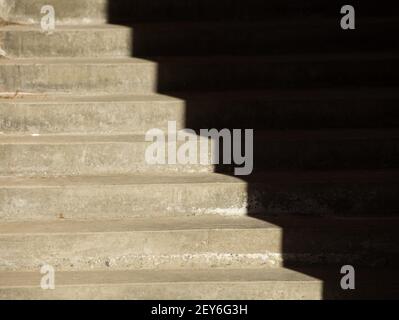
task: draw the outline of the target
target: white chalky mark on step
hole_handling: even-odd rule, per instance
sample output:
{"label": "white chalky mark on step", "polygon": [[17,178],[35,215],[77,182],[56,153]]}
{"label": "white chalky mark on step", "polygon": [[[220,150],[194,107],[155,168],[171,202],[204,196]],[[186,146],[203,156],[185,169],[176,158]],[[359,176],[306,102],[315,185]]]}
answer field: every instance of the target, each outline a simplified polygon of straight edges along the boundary
{"label": "white chalky mark on step", "polygon": [[2,49],[0,47],[0,56],[2,57],[6,57],[7,56],[6,52]]}

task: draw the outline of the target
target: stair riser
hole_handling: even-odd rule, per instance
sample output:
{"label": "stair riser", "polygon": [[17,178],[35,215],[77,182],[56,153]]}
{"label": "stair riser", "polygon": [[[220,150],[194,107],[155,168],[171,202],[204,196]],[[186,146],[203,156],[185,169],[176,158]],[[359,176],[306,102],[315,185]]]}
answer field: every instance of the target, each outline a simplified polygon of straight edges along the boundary
{"label": "stair riser", "polygon": [[112,92],[117,93],[142,94],[154,92],[156,84],[157,72],[156,65],[151,63],[136,63],[126,64],[117,62],[112,64],[91,63],[83,64],[78,63],[72,64],[42,64],[0,65],[0,74],[2,74],[0,85],[0,90],[7,92],[55,92],[60,93],[65,92],[85,94],[92,93],[107,93]]}
{"label": "stair riser", "polygon": [[203,101],[182,97],[183,101],[114,102],[50,102],[45,99],[30,103],[17,99],[4,100],[0,102],[0,132],[7,134],[88,134],[130,133],[141,134],[153,128],[167,129],[167,120],[175,120],[178,130],[188,127],[193,129],[210,128],[298,129],[343,128],[367,128],[394,127],[399,125],[399,110],[397,106],[399,102],[397,98],[373,99],[360,99],[350,98],[336,99],[328,97],[321,99],[312,99],[311,95],[308,100],[300,98],[285,101],[266,97],[243,97],[233,98],[210,98]]}
{"label": "stair riser", "polygon": [[[326,53],[368,50],[383,50],[387,48],[392,49],[393,44],[387,30],[394,36],[399,31],[395,25],[391,26],[389,22],[372,23],[363,25],[359,23],[359,30],[356,34],[343,32],[337,26],[336,19],[327,23],[321,22],[302,26],[301,22],[292,25],[254,24],[206,24],[176,25],[172,24],[150,25],[135,25],[130,28],[126,27],[108,28],[76,28],[72,30],[57,29],[51,34],[43,33],[38,25],[36,30],[26,30],[14,27],[0,31],[0,40],[7,57],[13,58],[50,57],[114,57],[145,56],[163,56],[174,55],[178,56],[224,54],[253,55],[316,52]],[[327,42],[325,34],[330,35]]]}
{"label": "stair riser", "polygon": [[[83,2],[79,0],[70,0],[66,2],[62,0],[20,0],[16,3],[12,0],[5,0],[6,5],[3,9],[2,15],[9,20],[21,23],[39,23],[41,18],[40,9],[43,5],[50,5],[54,6],[58,23],[72,24],[91,23],[102,23],[106,21],[118,22],[125,21],[167,21],[171,19],[176,20],[220,20],[227,17],[231,19],[261,19],[266,17],[307,15],[316,14],[336,17],[342,6],[341,2],[328,1],[328,3],[315,0],[299,1],[281,1],[276,0],[272,1],[253,0],[247,1],[246,6],[242,6],[241,1],[231,0],[225,0],[216,2],[211,0],[198,0],[187,2],[176,0],[161,0],[153,1],[137,0],[133,2],[129,0],[112,0],[109,5],[107,0],[87,0]],[[389,1],[385,1],[383,7],[379,10],[371,3],[361,3],[362,15],[389,15],[394,14],[394,10],[389,10],[395,6]],[[355,1],[352,5],[356,7],[360,4]]]}
{"label": "stair riser", "polygon": [[41,8],[46,5],[54,6],[55,12],[56,23],[69,24],[75,24],[92,23],[96,24],[106,22],[107,18],[107,0],[87,0],[83,1],[79,0],[72,0],[68,1],[58,0],[21,0],[17,1],[11,0],[4,0],[4,6],[0,8],[0,14],[5,20],[17,23],[24,24],[40,23],[43,16],[41,13]]}
{"label": "stair riser", "polygon": [[56,219],[61,215],[66,218],[81,219],[120,218],[148,216],[211,214],[240,215],[248,213],[277,214],[332,215],[346,216],[379,215],[396,215],[398,211],[397,197],[399,186],[393,183],[361,182],[336,183],[332,182],[319,183],[292,181],[288,184],[273,182],[260,184],[255,183],[247,185],[246,183],[209,184],[205,183],[193,184],[159,184],[117,185],[101,185],[29,187],[4,187],[0,189],[0,218],[4,220],[27,220]]}
{"label": "stair riser", "polygon": [[[198,155],[196,164],[189,165],[179,164],[152,165],[147,163],[145,158],[146,150],[152,143],[136,142],[87,143],[40,144],[0,144],[0,175],[8,176],[17,175],[38,176],[124,174],[163,172],[195,172],[200,173],[213,171],[213,165],[201,165]],[[256,170],[276,168],[280,169],[339,169],[350,168],[354,169],[367,168],[395,168],[399,161],[399,139],[351,139],[305,140],[263,139],[259,138],[254,141],[254,150],[253,161]],[[215,165],[218,171],[233,170],[237,165],[221,165]],[[197,153],[202,152],[207,159],[211,159],[211,147],[207,146],[209,153],[198,147]],[[166,144],[166,155],[168,148]],[[219,150],[221,156],[223,151]]]}
{"label": "stair riser", "polygon": [[12,58],[51,57],[127,57],[131,55],[131,42],[132,36],[131,31],[127,28],[97,29],[87,29],[63,31],[56,31],[51,34],[42,33],[39,26],[36,31],[23,31],[21,32],[16,29],[12,29],[8,31],[0,31],[0,41],[7,57]]}
{"label": "stair riser", "polygon": [[245,282],[219,282],[207,283],[200,282],[188,283],[184,282],[180,283],[154,283],[122,285],[94,285],[86,286],[82,285],[66,286],[62,286],[53,290],[43,290],[37,287],[5,288],[0,288],[0,298],[7,300],[28,300],[32,299],[43,300],[47,299],[78,300],[89,300],[93,299],[98,300],[126,300],[138,299],[151,300],[199,300],[222,299],[234,300],[275,299],[303,299],[307,300],[312,299],[322,299],[322,294],[323,288],[322,281],[315,280],[313,281],[275,281],[259,282],[255,281]]}
{"label": "stair riser", "polygon": [[234,59],[220,60],[195,62],[187,60],[174,62],[170,61],[160,61],[156,64],[151,62],[139,63],[84,63],[64,64],[60,63],[40,64],[13,64],[7,63],[0,66],[0,90],[7,92],[67,92],[84,94],[95,93],[140,93],[163,92],[171,90],[212,90],[280,87],[289,88],[300,88],[305,86],[366,85],[394,85],[398,83],[398,79],[394,76],[399,69],[399,60],[379,59],[370,59],[363,61],[359,59],[336,61],[287,61],[275,62],[255,59],[241,62]]}
{"label": "stair riser", "polygon": [[[221,1],[217,3],[209,1],[192,1],[189,3],[183,3],[175,0],[150,2],[141,0],[133,2],[126,0],[112,1],[109,5],[107,0],[91,0],[83,2],[78,0],[71,0],[67,2],[60,0],[21,0],[16,3],[12,0],[5,0],[5,5],[0,10],[0,16],[10,21],[21,23],[39,23],[42,17],[40,10],[44,5],[51,5],[55,8],[57,23],[70,24],[93,23],[102,23],[108,21],[116,22],[129,20],[130,21],[167,20],[172,18],[181,20],[206,19],[219,20],[223,17],[229,16],[232,18],[237,17],[258,18],[263,16],[268,13],[269,15],[276,14],[276,10],[270,11],[279,1],[266,2],[257,0],[250,1],[244,11],[242,7],[238,6],[236,1],[229,0]],[[297,4],[291,1],[291,10],[298,14],[298,9],[303,9],[303,5]],[[318,2],[313,1],[313,5]]]}
{"label": "stair riser", "polygon": [[[186,272],[172,272],[172,277],[162,276],[162,272],[154,272],[152,279],[145,273],[145,277],[151,281],[135,280],[135,275],[123,273],[111,276],[105,272],[101,273],[90,272],[82,273],[57,273],[55,279],[55,290],[44,290],[39,287],[43,275],[38,272],[30,275],[29,279],[24,279],[24,274],[15,274],[9,273],[10,278],[20,285],[14,286],[8,280],[0,289],[0,298],[5,299],[135,299],[169,299],[198,300],[220,299],[239,300],[246,299],[250,300],[259,299],[366,299],[389,299],[398,295],[397,281],[393,270],[373,269],[369,269],[365,272],[356,272],[356,291],[350,290],[342,290],[340,283],[342,275],[337,272],[341,269],[337,267],[323,272],[319,270],[300,269],[300,272],[307,274],[300,277],[290,272],[276,272],[277,276],[269,278],[251,276],[251,273],[245,272],[241,276],[237,275],[232,279],[215,279],[209,280],[201,274],[199,279],[195,278],[196,274],[192,275]],[[374,275],[378,270],[383,277],[375,279]],[[244,303],[241,314],[247,314]],[[226,312],[232,310],[227,307]],[[210,270],[211,279],[213,273]]]}
{"label": "stair riser", "polygon": [[[22,145],[24,144],[4,145],[0,145],[0,175],[26,175],[30,176],[73,175],[129,174],[149,172],[169,172],[173,173],[182,172],[213,172],[213,165],[200,165],[199,156],[201,148],[198,148],[197,159],[197,164],[179,164],[175,165],[171,164],[162,164],[156,165],[148,164],[145,157],[147,149],[153,142],[136,142],[130,143],[126,142],[124,143],[96,143],[56,144]],[[203,157],[211,159],[210,153],[211,149],[209,146],[208,153],[202,149]],[[166,144],[164,149],[168,150],[168,144]],[[166,152],[166,162],[167,160],[167,150]],[[180,142],[177,149],[181,144]]]}
{"label": "stair riser", "polygon": [[[337,292],[345,295],[339,287],[339,266],[346,265],[381,267],[377,277],[356,278],[359,295],[374,295],[385,286],[381,298],[398,296],[398,286],[385,267],[399,264],[398,235],[394,220],[377,219],[366,222],[362,217],[397,216],[399,187],[397,172],[375,172],[375,168],[395,168],[399,162],[399,140],[394,131],[386,138],[382,129],[356,139],[329,135],[309,139],[309,131],[297,138],[281,132],[255,141],[255,169],[269,169],[268,174],[234,179],[219,175],[181,175],[175,173],[210,172],[212,167],[184,166],[149,166],[143,161],[148,144],[129,136],[77,137],[39,137],[0,137],[0,271],[13,271],[0,282],[0,299],[321,299]],[[139,20],[178,20],[237,19],[252,20],[296,14],[333,16],[337,21],[331,41],[321,46],[324,28],[292,38],[292,30],[276,31],[270,39],[265,32],[231,30],[232,35],[224,37],[226,31],[211,33],[209,43],[200,42],[203,30],[194,30],[187,41],[174,29],[164,33],[144,30],[132,35],[128,28],[115,29],[115,35],[108,31],[43,34],[0,32],[0,43],[10,59],[0,57],[0,95],[16,93],[8,104],[18,101],[18,93],[66,93],[74,95],[114,94],[118,96],[159,92],[276,89],[398,86],[399,59],[392,54],[398,46],[384,41],[390,35],[377,32],[371,35],[347,31],[341,38],[338,16],[342,3],[321,4],[316,0],[297,1],[251,0],[244,6],[240,0],[192,0],[188,5],[179,0],[138,0],[134,2],[127,0],[0,0],[0,25],[5,20],[23,23],[39,23],[42,5],[56,6],[57,23],[82,24]],[[143,105],[134,105],[131,113],[121,109],[114,116],[104,103],[102,111],[94,105],[80,104],[81,114],[69,110],[42,112],[29,119],[24,110],[6,111],[0,126],[20,133],[39,128],[60,133],[77,129],[82,133],[122,131],[133,124],[140,134],[149,126],[164,128],[167,120],[178,120],[179,126],[204,128],[204,123],[192,117],[201,112],[204,119],[210,118],[205,109],[188,114],[189,104],[181,101],[173,109],[163,110],[153,118]],[[302,224],[277,218],[276,228],[266,222],[261,229],[256,222],[210,222],[197,216],[206,214],[221,215],[261,215],[258,219],[289,214],[299,216]],[[373,126],[397,123],[392,107],[385,120],[381,110],[368,114],[365,108],[356,122],[356,112],[344,111],[354,123],[371,123],[374,114],[380,114]],[[43,263],[56,267],[56,290],[40,290],[40,267]],[[339,225],[308,226],[303,219],[314,215],[356,217],[361,219],[336,219]],[[273,118],[270,123],[283,123],[287,112],[293,124],[301,118],[286,110],[276,118],[269,112],[245,117],[250,129],[254,116],[260,125],[263,117]],[[383,11],[394,15],[389,6],[371,4],[360,7],[361,16]],[[332,268],[333,281],[317,272],[309,273],[299,270],[308,265]],[[118,58],[133,55],[174,55],[145,61]],[[311,118],[310,104],[306,118],[309,124],[329,116],[321,110]],[[356,53],[367,49],[387,51],[393,55],[362,55]],[[287,267],[302,272],[302,276],[277,271],[269,267]],[[337,123],[343,113],[334,106],[330,123]],[[326,53],[314,58],[301,55],[311,49]],[[126,220],[133,217],[151,217],[140,222]],[[69,175],[74,177],[38,178],[38,176]],[[313,169],[338,169],[352,170],[319,172]],[[226,121],[236,122],[240,116],[238,112]],[[345,46],[348,56],[335,55]],[[31,270],[34,277],[14,271]],[[227,52],[238,57],[212,56]],[[63,56],[81,59],[44,59]],[[198,217],[183,221],[184,214]],[[64,274],[60,271],[90,271]],[[372,169],[360,174],[355,169]],[[205,54],[203,59],[188,56]],[[214,117],[217,127],[224,126]],[[110,275],[107,271],[124,270]],[[260,55],[245,58],[247,53]],[[279,53],[301,53],[284,56]],[[383,284],[383,275],[390,279]],[[96,124],[103,118],[104,126]]]}
{"label": "stair riser", "polygon": [[[0,235],[0,249],[1,257],[0,270],[13,271],[18,270],[30,271],[39,270],[41,265],[50,263],[57,271],[127,269],[164,269],[217,267],[230,268],[267,267],[279,267],[286,265],[302,266],[320,264],[353,264],[365,266],[375,266],[375,264],[398,264],[398,253],[395,244],[399,239],[392,230],[375,229],[372,233],[360,222],[354,222],[356,233],[351,228],[341,229],[339,239],[331,243],[335,230],[322,228],[316,229],[307,228],[298,230],[285,228],[255,229],[239,229],[191,230],[123,232],[59,234],[40,234]],[[300,245],[297,239],[301,239]]]}
{"label": "stair riser", "polygon": [[167,131],[167,120],[176,121],[177,130],[185,128],[184,124],[186,113],[185,103],[181,101],[156,101],[122,102],[112,100],[104,102],[71,102],[61,103],[57,101],[49,102],[44,95],[43,99],[32,103],[20,102],[16,99],[4,100],[0,103],[0,131],[6,134],[89,134],[112,134],[125,133],[142,134],[155,127]]}

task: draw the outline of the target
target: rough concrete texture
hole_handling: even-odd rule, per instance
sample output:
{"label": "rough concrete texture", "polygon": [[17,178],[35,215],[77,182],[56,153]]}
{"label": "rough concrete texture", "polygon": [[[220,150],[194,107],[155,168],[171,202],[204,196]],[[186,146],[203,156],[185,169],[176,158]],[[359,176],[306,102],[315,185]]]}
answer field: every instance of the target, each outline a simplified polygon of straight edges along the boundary
{"label": "rough concrete texture", "polygon": [[[398,296],[397,272],[388,269],[399,265],[397,221],[399,184],[398,159],[398,78],[399,64],[395,10],[382,18],[373,5],[364,4],[357,32],[343,32],[337,25],[335,5],[318,1],[249,0],[245,3],[235,0],[111,0],[0,0],[0,299],[272,299],[389,298]],[[176,121],[178,128],[255,128],[254,175],[235,178],[225,166],[148,166],[143,155],[149,143],[142,139],[147,130],[154,128],[166,129],[169,120]],[[345,264],[356,265],[356,292],[343,292],[340,287],[340,267]],[[56,29],[50,34],[40,32],[41,7],[49,4],[55,7]],[[40,290],[40,267],[50,263],[56,270],[56,290]]]}
{"label": "rough concrete texture", "polygon": [[[359,265],[381,264],[389,260],[391,264],[397,263],[397,254],[394,247],[398,237],[392,237],[389,233],[397,228],[399,222],[396,218],[380,221],[372,218],[359,220],[309,218],[304,220],[292,217],[269,219],[273,222],[266,222],[261,218],[237,217],[204,216],[200,217],[166,217],[117,220],[78,221],[59,218],[58,221],[5,223],[0,226],[0,270],[38,270],[43,263],[50,264],[58,270],[129,269],[214,268],[236,268],[242,265],[248,267],[277,267],[282,265],[282,261],[298,265],[343,263],[350,261]],[[341,236],[332,243],[331,238],[338,228]],[[297,238],[301,238],[301,245],[294,244]],[[355,234],[351,227],[357,223]],[[291,250],[283,248],[283,244]]]}
{"label": "rough concrete texture", "polygon": [[[144,21],[185,21],[189,20],[200,21],[220,21],[221,17],[229,19],[251,19],[256,20],[277,18],[284,12],[285,17],[292,18],[315,16],[321,16],[336,17],[336,4],[332,2],[326,4],[316,0],[308,0],[304,2],[271,0],[266,2],[262,0],[250,0],[246,6],[242,6],[233,0],[220,0],[216,3],[212,0],[193,0],[189,1],[173,0],[153,0],[149,4],[148,0],[135,0],[134,4],[129,0],[113,0],[110,5],[107,0],[65,0],[1,0],[2,13],[10,19],[24,23],[38,22],[40,18],[40,8],[46,4],[54,6],[59,13],[57,22],[71,24],[101,23],[111,20],[117,22]],[[375,6],[371,3],[365,3],[362,7],[363,16],[375,16]],[[396,2],[392,1],[386,4],[387,10],[394,10]]]}
{"label": "rough concrete texture", "polygon": [[26,220],[56,219],[61,214],[67,218],[83,219],[94,218],[120,218],[141,216],[213,214],[232,215],[242,215],[250,213],[261,213],[267,216],[275,214],[332,215],[348,216],[381,215],[395,215],[398,189],[397,171],[378,172],[368,171],[350,172],[325,172],[303,173],[285,172],[265,174],[257,177],[250,185],[238,178],[215,174],[138,175],[122,176],[85,176],[48,178],[0,177],[0,218],[6,220]]}
{"label": "rough concrete texture", "polygon": [[69,57],[128,57],[132,51],[131,45],[132,34],[132,30],[126,27],[109,25],[109,26],[75,27],[71,26],[59,27],[53,33],[49,34],[42,31],[40,25],[29,26],[17,25],[12,25],[1,28],[0,32],[0,41],[2,50],[4,50],[7,58],[56,57],[62,56]]}
{"label": "rough concrete texture", "polygon": [[[4,59],[0,65],[0,91],[13,92],[19,91],[40,93],[61,91],[78,94],[117,93],[144,93],[163,92],[173,90],[209,90],[244,89],[266,87],[294,88],[307,85],[324,86],[338,84],[351,86],[362,85],[375,85],[382,77],[397,86],[397,78],[392,76],[392,71],[399,70],[399,57],[391,53],[368,54],[359,55],[347,54],[303,56],[248,57],[242,56],[180,57],[167,57],[157,58],[156,61],[134,58],[96,59],[70,58],[56,59]],[[366,61],[368,66],[366,70],[362,67]]]}
{"label": "rough concrete texture", "polygon": [[[325,39],[325,33],[329,34],[329,40],[320,51],[328,49],[330,53],[335,51],[343,41],[348,50],[360,46],[380,46],[383,50],[386,46],[381,37],[387,28],[399,31],[396,20],[366,19],[362,20],[362,27],[357,30],[356,37],[349,37],[343,40],[341,36],[342,32],[336,28],[336,19],[310,19],[303,18],[290,21],[273,20],[265,22],[244,22],[240,21],[226,22],[210,22],[206,23],[192,22],[136,23],[130,28],[126,26],[110,24],[90,25],[57,25],[54,31],[50,33],[42,32],[39,24],[29,25],[11,25],[0,30],[0,37],[3,49],[9,58],[50,57],[115,57],[135,55],[140,56],[180,55],[195,56],[206,54],[211,42],[213,52],[220,54],[230,54],[239,52],[243,54],[264,54],[303,53],[303,47]],[[203,34],[207,34],[207,41],[198,41]],[[296,34],[291,33],[292,28],[296,28]],[[300,41],[302,46],[292,45]],[[279,33],[274,32],[278,27]],[[381,22],[385,27],[381,29]]]}
{"label": "rough concrete texture", "polygon": [[23,24],[28,24],[39,23],[42,17],[41,8],[45,5],[50,5],[54,7],[56,11],[57,23],[66,24],[71,24],[76,23],[80,24],[95,23],[101,23],[105,22],[107,15],[107,0],[87,0],[83,1],[79,0],[72,0],[68,1],[58,0],[21,0],[17,1],[11,0],[0,0],[0,16],[6,20]]}
{"label": "rough concrete texture", "polygon": [[0,298],[5,299],[139,299],[237,299],[320,299],[322,295],[322,284],[318,279],[296,272],[284,269],[264,269],[241,270],[211,270],[169,271],[156,272],[143,270],[107,272],[75,272],[59,273],[57,277],[58,284],[55,290],[42,290],[37,284],[41,282],[37,273],[0,273]]}
{"label": "rough concrete texture", "polygon": [[[344,128],[376,128],[385,126],[394,127],[398,124],[399,112],[397,106],[399,98],[398,90],[394,88],[380,89],[351,89],[284,90],[205,92],[199,94],[191,93],[179,98],[172,94],[166,95],[155,94],[147,95],[119,95],[79,96],[56,94],[29,94],[17,92],[0,95],[0,132],[11,135],[50,134],[141,134],[152,128],[166,129],[168,120],[176,121],[178,131],[186,127],[186,116],[190,115],[190,124],[195,128],[209,128],[220,126],[220,122],[226,127],[249,127],[260,130],[266,126],[271,129],[299,129]],[[247,112],[249,106],[252,112]]]}
{"label": "rough concrete texture", "polygon": [[[122,92],[137,93],[141,94],[154,92],[156,85],[157,68],[155,63],[140,59],[130,58],[89,60],[85,59],[57,59],[55,58],[51,60],[33,59],[23,59],[19,60],[9,59],[4,59],[0,65],[0,91],[11,92],[18,92],[16,91],[39,93],[62,91],[62,92],[85,93],[112,93]],[[16,73],[20,76],[15,77]]]}
{"label": "rough concrete texture", "polygon": [[[0,136],[0,171],[0,175],[7,176],[46,176],[128,174],[148,172],[192,172],[197,173],[212,172],[214,167],[211,163],[212,146],[207,138],[202,139],[207,147],[200,149],[201,142],[197,140],[198,151],[196,157],[196,164],[182,164],[168,165],[167,149],[175,142],[169,142],[166,136],[165,151],[165,164],[149,165],[145,156],[147,148],[153,143],[152,138],[147,142],[144,135],[136,135],[78,136],[32,136],[28,137],[14,136]],[[208,165],[200,165],[200,159],[207,159]],[[178,140],[175,147],[180,148],[184,142]],[[195,135],[189,135],[196,139]]]}
{"label": "rough concrete texture", "polygon": [[[179,299],[205,300],[214,299],[218,300],[223,299],[251,300],[268,299],[321,299],[327,297],[331,299],[368,299],[377,298],[381,299],[398,295],[398,282],[395,276],[396,270],[388,269],[376,279],[374,269],[362,268],[357,274],[358,283],[357,288],[358,294],[354,297],[350,292],[341,290],[339,286],[339,279],[334,268],[326,268],[321,272],[311,268],[304,268],[299,271],[295,271],[284,268],[260,269],[222,269],[205,269],[184,271],[180,270],[168,270],[156,271],[150,270],[116,271],[58,272],[54,290],[43,290],[39,287],[41,274],[29,272],[0,272],[0,298],[5,299],[121,299],[158,299],[162,300]],[[390,290],[384,289],[387,283],[394,283]]]}
{"label": "rough concrete texture", "polygon": [[[148,172],[188,172],[196,173],[211,172],[215,169],[211,164],[212,145],[206,137],[202,138],[207,147],[200,149],[201,143],[197,141],[198,151],[196,157],[196,164],[158,165],[149,165],[145,157],[146,150],[154,141],[146,141],[143,135],[108,135],[97,136],[92,135],[36,136],[0,136],[0,175],[53,176],[78,175],[106,175],[129,174]],[[255,156],[258,161],[255,165],[257,170],[274,168],[321,169],[333,168],[338,161],[342,167],[351,167],[363,159],[363,167],[394,167],[397,162],[397,150],[399,150],[399,130],[341,130],[340,132],[332,131],[319,131],[315,133],[304,131],[291,131],[287,133],[278,131],[266,131],[255,136],[255,144],[263,146],[262,150],[255,150]],[[165,154],[171,145],[166,137]],[[200,159],[207,159],[208,165],[200,165]],[[177,148],[181,147],[184,142],[178,141]],[[198,136],[194,135],[193,138],[197,140]]]}
{"label": "rough concrete texture", "polygon": [[185,109],[185,101],[171,96],[161,95],[111,95],[90,97],[57,95],[39,95],[25,97],[21,96],[17,97],[9,96],[0,100],[0,131],[5,134],[86,134],[142,134],[153,128],[157,128],[167,131],[167,120],[176,120],[176,130],[184,129]]}

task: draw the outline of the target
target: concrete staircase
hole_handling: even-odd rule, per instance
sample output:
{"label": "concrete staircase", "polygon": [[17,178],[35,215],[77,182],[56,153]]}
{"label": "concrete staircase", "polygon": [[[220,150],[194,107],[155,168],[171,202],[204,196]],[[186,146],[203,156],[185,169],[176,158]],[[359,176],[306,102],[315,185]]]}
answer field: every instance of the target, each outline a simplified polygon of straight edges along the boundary
{"label": "concrete staircase", "polygon": [[[6,55],[0,59],[0,284],[0,299],[281,299],[390,298],[399,296],[399,283],[396,268],[399,264],[399,169],[399,100],[397,19],[389,1],[378,9],[363,3],[358,17],[356,31],[344,31],[339,28],[339,6],[332,1],[327,5],[315,0],[300,1],[176,0],[1,0],[0,5],[0,47]],[[174,120],[180,128],[255,128],[254,171],[250,177],[236,177],[225,166],[177,165],[149,166],[144,159],[146,131],[153,128],[167,129],[167,121]],[[39,26],[42,5],[53,5],[56,12],[56,30],[51,34],[42,33]],[[356,290],[343,291],[340,286],[342,265],[354,265],[356,272]],[[46,263],[56,269],[55,290],[40,289],[40,267]]]}

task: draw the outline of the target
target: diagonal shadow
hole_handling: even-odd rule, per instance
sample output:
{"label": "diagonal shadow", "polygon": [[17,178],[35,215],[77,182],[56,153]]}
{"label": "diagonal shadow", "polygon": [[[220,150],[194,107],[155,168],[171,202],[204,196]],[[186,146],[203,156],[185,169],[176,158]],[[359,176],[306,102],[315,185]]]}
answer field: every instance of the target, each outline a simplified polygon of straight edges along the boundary
{"label": "diagonal shadow", "polygon": [[[362,144],[354,150],[330,139],[299,139],[305,130],[311,130],[314,136],[326,129],[336,132],[356,128],[394,128],[398,126],[399,114],[395,98],[373,99],[373,89],[399,85],[395,74],[381,71],[381,64],[365,62],[360,59],[362,53],[385,52],[396,52],[399,44],[391,40],[397,28],[389,24],[389,17],[395,15],[394,10],[379,11],[370,3],[352,1],[363,18],[370,16],[386,18],[386,24],[363,25],[359,32],[343,32],[337,26],[337,15],[342,4],[337,1],[323,1],[205,0],[153,0],[113,0],[108,3],[108,22],[133,27],[132,56],[145,58],[158,63],[158,91],[184,100],[186,107],[186,127],[196,130],[208,128],[255,129],[254,157],[255,171],[249,176],[240,176],[247,183],[248,215],[279,225],[283,231],[281,247],[284,267],[304,273],[323,281],[322,298],[393,298],[398,292],[398,286],[389,273],[381,272],[398,261],[398,239],[389,220],[368,223],[352,217],[381,215],[393,217],[398,211],[395,192],[390,187],[382,188],[379,184],[387,182],[384,177],[370,177],[355,173],[360,169],[393,169],[399,154],[394,146],[385,146],[388,150],[384,157]],[[357,266],[357,290],[343,292],[340,287],[340,268],[344,264]],[[317,55],[337,57],[348,52],[353,53],[349,63],[337,62],[327,66],[325,60],[313,59]],[[233,166],[219,165],[215,171],[232,176]],[[398,68],[383,61],[383,69]],[[313,33],[326,35],[322,37],[308,36]],[[392,179],[391,184],[397,187],[397,180]],[[326,219],[331,216],[342,217],[338,219]],[[362,18],[358,18],[358,25],[362,26]],[[386,1],[388,8],[394,2]],[[373,245],[364,245],[367,240]],[[387,25],[393,27],[387,32]]]}

